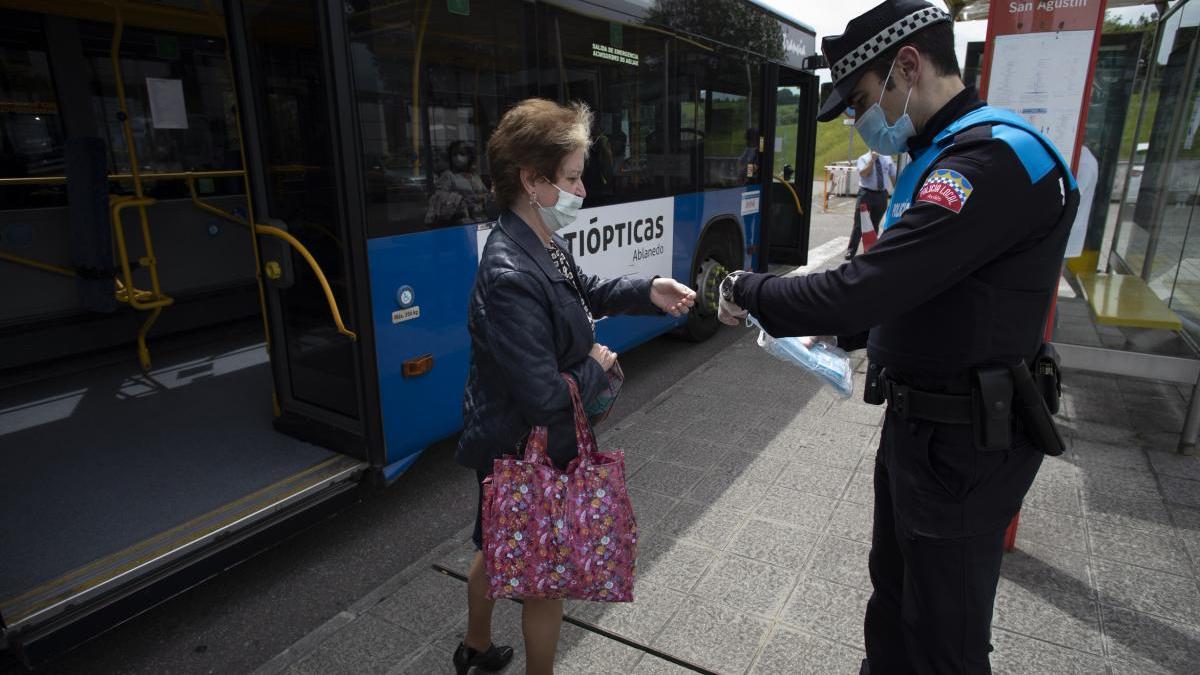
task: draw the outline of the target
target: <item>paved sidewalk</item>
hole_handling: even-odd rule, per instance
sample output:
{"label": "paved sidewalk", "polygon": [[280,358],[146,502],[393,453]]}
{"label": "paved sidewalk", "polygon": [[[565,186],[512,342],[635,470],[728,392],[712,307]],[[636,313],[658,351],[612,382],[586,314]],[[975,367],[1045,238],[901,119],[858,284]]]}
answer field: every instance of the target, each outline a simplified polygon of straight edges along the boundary
{"label": "paved sidewalk", "polygon": [[[745,337],[601,436],[601,446],[624,448],[630,472],[630,489],[642,534],[636,602],[622,606],[568,602],[569,615],[720,673],[856,673],[862,653],[862,617],[870,589],[867,562],[872,496],[871,470],[883,409],[860,403],[861,373],[853,400],[840,401],[810,377],[763,354],[747,329]],[[1200,654],[1200,459],[1173,454],[1187,401],[1177,386],[1068,373],[1062,426],[1072,446],[1061,458],[1047,458],[1025,503],[1016,550],[1005,556],[995,611],[993,668],[998,673],[1195,673]],[[467,530],[259,670],[263,673],[450,673],[450,657],[465,628],[465,583],[432,570],[435,563],[464,573],[471,553]],[[557,669],[558,673],[669,673],[689,671],[635,648],[572,625],[564,625]],[[495,641],[514,645],[518,655],[506,672],[523,673],[519,605],[503,601],[496,606]]]}

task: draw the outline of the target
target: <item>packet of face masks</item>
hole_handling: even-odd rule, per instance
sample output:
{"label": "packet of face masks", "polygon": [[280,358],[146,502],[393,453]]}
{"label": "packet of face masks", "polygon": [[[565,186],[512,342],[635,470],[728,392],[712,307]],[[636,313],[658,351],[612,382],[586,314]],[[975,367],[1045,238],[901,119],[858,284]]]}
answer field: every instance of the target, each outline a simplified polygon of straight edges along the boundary
{"label": "packet of face masks", "polygon": [[852,370],[848,354],[834,344],[821,340],[816,341],[811,348],[806,346],[799,337],[774,338],[768,334],[754,317],[747,315],[747,323],[760,329],[758,345],[775,357],[803,368],[813,373],[832,386],[836,394],[842,398],[849,398],[853,393],[853,385]]}

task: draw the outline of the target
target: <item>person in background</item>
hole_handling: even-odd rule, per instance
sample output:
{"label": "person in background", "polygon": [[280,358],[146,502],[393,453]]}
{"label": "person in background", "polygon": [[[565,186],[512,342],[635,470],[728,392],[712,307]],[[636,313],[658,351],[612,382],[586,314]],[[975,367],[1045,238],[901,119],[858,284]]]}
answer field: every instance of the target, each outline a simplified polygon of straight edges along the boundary
{"label": "person in background", "polygon": [[850,260],[856,255],[861,237],[863,223],[861,223],[862,205],[866,204],[870,216],[872,228],[878,233],[890,196],[890,188],[895,184],[896,174],[896,165],[890,156],[880,154],[873,150],[869,150],[856,159],[856,166],[859,176],[859,188],[854,208],[853,224],[845,259]]}
{"label": "person in background", "polygon": [[[577,266],[566,241],[555,232],[573,222],[587,193],[582,176],[589,146],[592,114],[585,104],[563,105],[537,98],[524,100],[506,112],[486,146],[496,199],[503,209],[485,245],[468,305],[468,327],[471,339],[470,365],[464,398],[464,425],[456,455],[457,462],[475,470],[480,489],[473,540],[477,550],[488,535],[482,528],[482,482],[493,471],[493,461],[503,455],[523,452],[525,439],[533,426],[548,427],[548,456],[561,471],[577,456],[572,399],[560,373],[569,373],[577,383],[584,406],[590,406],[604,390],[618,355],[595,339],[595,318],[618,314],[686,314],[695,302],[695,292],[672,279],[623,277],[607,280],[587,275]],[[491,644],[491,618],[494,601],[487,599],[488,581],[482,551],[475,556],[468,574],[468,629],[452,660],[458,674],[465,675],[473,666],[493,671],[504,667],[512,657],[512,648]],[[562,599],[525,599],[521,610],[528,674],[551,674],[562,620]]]}
{"label": "person in background", "polygon": [[475,153],[472,144],[462,140],[456,140],[449,145],[447,152],[448,168],[440,173],[435,183],[435,191],[430,197],[425,218],[426,225],[448,225],[481,222],[488,218],[489,194],[475,167]]}

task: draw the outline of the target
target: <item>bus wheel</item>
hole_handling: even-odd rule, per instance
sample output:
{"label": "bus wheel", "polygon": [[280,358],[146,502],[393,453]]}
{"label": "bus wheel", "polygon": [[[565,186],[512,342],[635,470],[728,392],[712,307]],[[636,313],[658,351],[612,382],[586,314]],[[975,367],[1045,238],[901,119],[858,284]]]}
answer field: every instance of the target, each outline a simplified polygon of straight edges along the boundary
{"label": "bus wheel", "polygon": [[718,287],[721,281],[733,270],[738,269],[734,252],[736,247],[727,237],[716,233],[711,233],[702,240],[693,265],[692,283],[697,295],[696,304],[688,316],[687,322],[678,329],[679,335],[690,341],[699,342],[705,341],[714,335],[720,326],[717,316],[719,297]]}

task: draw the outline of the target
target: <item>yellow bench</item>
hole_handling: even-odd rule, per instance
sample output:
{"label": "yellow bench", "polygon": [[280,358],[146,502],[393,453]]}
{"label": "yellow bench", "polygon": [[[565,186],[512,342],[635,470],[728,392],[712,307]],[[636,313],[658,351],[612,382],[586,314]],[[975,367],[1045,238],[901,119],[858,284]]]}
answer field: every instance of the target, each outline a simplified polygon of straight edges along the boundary
{"label": "yellow bench", "polygon": [[1182,330],[1182,322],[1164,301],[1158,297],[1140,277],[1131,275],[1091,273],[1077,276],[1079,284],[1098,324],[1107,325],[1178,331]]}

